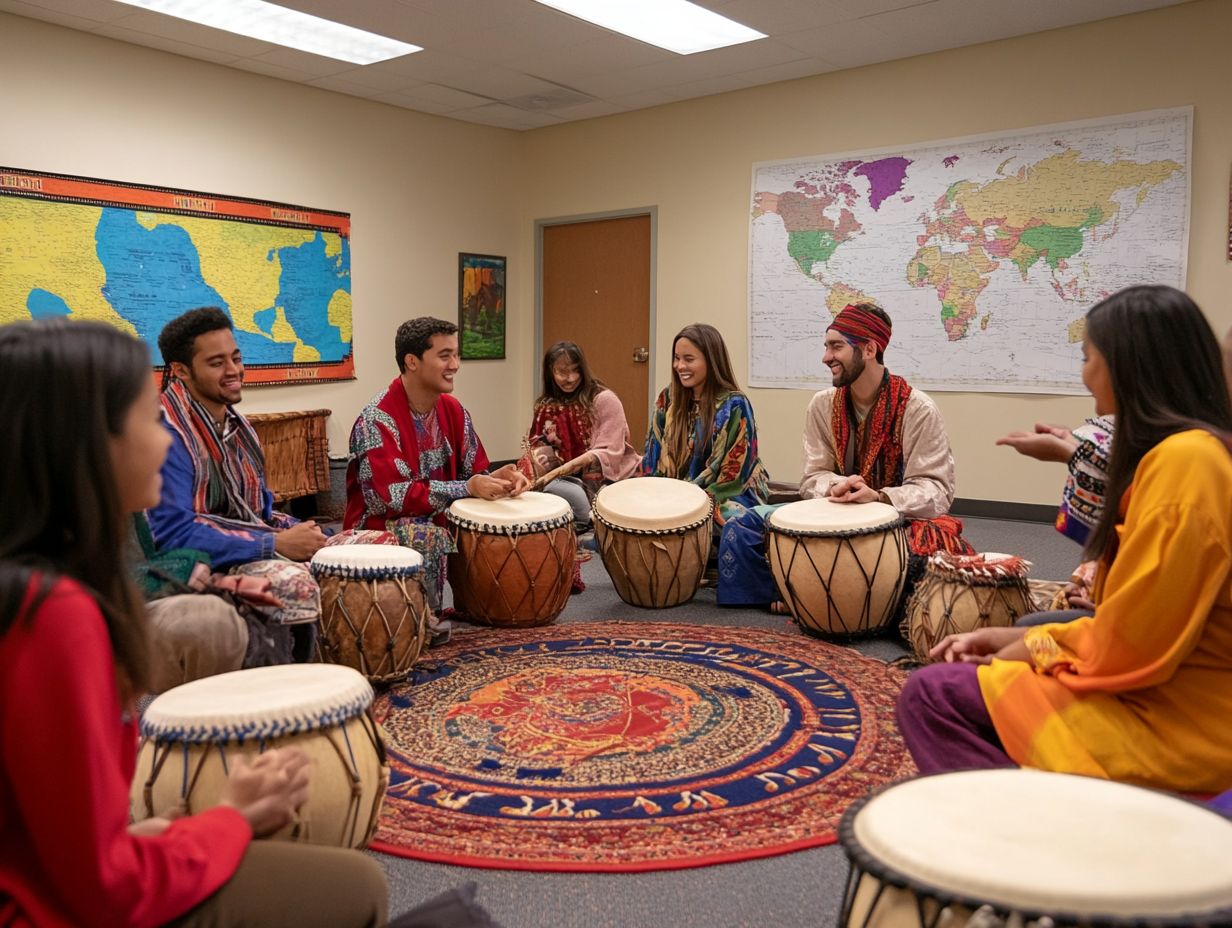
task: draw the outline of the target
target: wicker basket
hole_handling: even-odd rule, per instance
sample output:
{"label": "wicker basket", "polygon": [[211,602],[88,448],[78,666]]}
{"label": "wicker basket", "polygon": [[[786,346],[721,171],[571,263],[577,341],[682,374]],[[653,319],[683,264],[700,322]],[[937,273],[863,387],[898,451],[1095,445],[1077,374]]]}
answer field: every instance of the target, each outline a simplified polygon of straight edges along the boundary
{"label": "wicker basket", "polygon": [[314,410],[250,415],[249,419],[260,440],[265,456],[266,482],[277,503],[330,489],[327,422],[331,409]]}

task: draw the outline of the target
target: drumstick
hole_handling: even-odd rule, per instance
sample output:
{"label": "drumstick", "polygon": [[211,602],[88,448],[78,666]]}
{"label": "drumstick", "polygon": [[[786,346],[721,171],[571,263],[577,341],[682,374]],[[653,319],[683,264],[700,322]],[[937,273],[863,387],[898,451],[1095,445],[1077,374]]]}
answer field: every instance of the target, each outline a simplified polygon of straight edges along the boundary
{"label": "drumstick", "polygon": [[543,475],[535,479],[530,488],[532,490],[539,490],[554,480],[561,477],[566,476],[584,468],[596,458],[593,452],[589,451],[565,463]]}

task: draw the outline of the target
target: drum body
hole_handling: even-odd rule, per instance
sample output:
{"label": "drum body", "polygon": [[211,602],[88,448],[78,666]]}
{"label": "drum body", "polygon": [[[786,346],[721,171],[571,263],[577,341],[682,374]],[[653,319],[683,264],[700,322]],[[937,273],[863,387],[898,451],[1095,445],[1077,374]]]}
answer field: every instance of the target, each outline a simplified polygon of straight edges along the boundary
{"label": "drum body", "polygon": [[491,500],[468,498],[454,501],[447,514],[457,549],[449,560],[448,573],[455,607],[477,621],[497,627],[524,627],[548,625],[562,612],[570,595],[577,545],[572,512],[566,500],[551,494],[528,492],[514,498]]}
{"label": "drum body", "polygon": [[825,499],[809,499],[780,506],[767,519],[766,551],[772,575],[797,624],[806,631],[829,638],[850,638],[876,634],[892,621],[902,596],[908,553],[902,519],[893,507],[882,503],[842,504]]}
{"label": "drum body", "polygon": [[928,661],[930,650],[947,635],[989,626],[1011,626],[1021,617],[1035,611],[1033,600],[1026,578],[1028,563],[1016,557],[999,554],[956,555],[939,551],[930,558],[925,573],[908,603],[903,630],[918,661]]}
{"label": "drum body", "polygon": [[318,550],[309,565],[320,587],[322,607],[318,654],[321,660],[354,668],[375,683],[390,683],[406,678],[426,643],[429,609],[421,578],[422,557],[412,549],[379,544],[329,545]]}
{"label": "drum body", "polygon": [[141,744],[131,791],[131,810],[135,822],[176,809],[191,814],[219,804],[229,770],[237,758],[252,759],[269,749],[292,746],[307,752],[313,767],[309,798],[295,822],[273,836],[279,839],[350,848],[365,847],[373,834],[389,778],[384,747],[369,711],[373,696],[371,685],[356,671],[341,666],[310,664],[255,668],[205,678],[171,689],[154,700],[143,715]]}
{"label": "drum body", "polygon": [[640,477],[609,484],[600,490],[593,503],[592,518],[598,550],[617,593],[624,602],[640,607],[659,608],[675,606],[693,599],[704,575],[712,545],[714,501],[700,486],[684,481],[659,477]]}
{"label": "drum body", "polygon": [[849,861],[849,876],[838,924],[852,928],[930,928],[971,924],[990,926],[1042,924],[1094,928],[1227,925],[1232,919],[1232,880],[1228,878],[1232,847],[1232,821],[1205,807],[1163,793],[1099,779],[1025,769],[1005,769],[939,774],[891,785],[848,807],[838,832]]}

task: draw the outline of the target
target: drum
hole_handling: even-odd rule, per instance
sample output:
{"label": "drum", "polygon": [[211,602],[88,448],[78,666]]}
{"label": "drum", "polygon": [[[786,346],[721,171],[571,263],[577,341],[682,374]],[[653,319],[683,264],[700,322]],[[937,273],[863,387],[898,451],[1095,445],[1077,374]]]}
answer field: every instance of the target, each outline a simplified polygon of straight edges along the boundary
{"label": "drum", "polygon": [[774,510],[767,519],[766,554],[778,589],[798,625],[810,633],[833,638],[848,638],[876,634],[893,620],[903,590],[908,553],[902,519],[894,507],[881,503],[844,504],[821,498],[789,503]]}
{"label": "drum", "polygon": [[616,482],[603,487],[596,496],[592,509],[596,543],[605,567],[620,598],[631,605],[653,608],[672,607],[691,600],[703,579],[712,544],[713,499],[696,484],[671,478],[642,477]]}
{"label": "drum", "polygon": [[273,836],[286,840],[352,848],[365,847],[374,832],[390,775],[384,748],[370,711],[374,690],[361,674],[347,667],[321,664],[269,666],[220,674],[176,687],[157,697],[145,711],[141,724],[142,739],[131,791],[131,810],[135,822],[176,809],[191,814],[218,804],[230,766],[239,756],[250,759],[269,749],[294,746],[308,753],[313,765],[309,799],[293,824]]}
{"label": "drum", "polygon": [[1030,563],[1014,556],[991,553],[971,555],[957,555],[942,551],[929,558],[925,573],[907,605],[903,631],[919,661],[928,661],[930,650],[947,635],[989,626],[1011,626],[1022,616],[1036,611],[1026,576]]}
{"label": "drum", "polygon": [[381,544],[339,544],[319,548],[309,564],[321,591],[321,631],[317,642],[320,660],[353,668],[375,683],[387,683],[405,679],[426,644],[429,609],[421,580],[422,556],[412,549]]}
{"label": "drum", "polygon": [[1098,779],[1024,769],[958,772],[924,777],[886,787],[849,807],[840,824],[840,839],[851,865],[838,925],[853,928],[930,928],[935,925],[1090,926],[1098,928],[1229,924],[1232,919],[1232,821],[1205,807],[1163,793]]}
{"label": "drum", "polygon": [[455,607],[477,621],[497,627],[543,626],[550,623],[561,613],[570,595],[577,544],[571,507],[560,496],[528,491],[517,497],[494,500],[467,498],[454,501],[447,514],[458,551],[449,558],[448,573]]}

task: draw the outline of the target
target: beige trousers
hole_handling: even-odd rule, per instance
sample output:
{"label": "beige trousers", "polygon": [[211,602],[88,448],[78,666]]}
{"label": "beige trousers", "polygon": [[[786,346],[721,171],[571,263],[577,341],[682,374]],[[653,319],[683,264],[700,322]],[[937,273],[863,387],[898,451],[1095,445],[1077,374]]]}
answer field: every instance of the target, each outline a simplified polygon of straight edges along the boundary
{"label": "beige trousers", "polygon": [[233,607],[218,596],[202,594],[185,594],[158,599],[147,604],[150,629],[153,671],[150,691],[156,694],[190,681],[217,674],[241,669],[249,639],[248,627]]}

